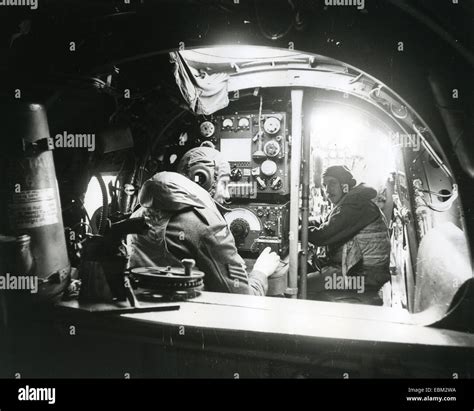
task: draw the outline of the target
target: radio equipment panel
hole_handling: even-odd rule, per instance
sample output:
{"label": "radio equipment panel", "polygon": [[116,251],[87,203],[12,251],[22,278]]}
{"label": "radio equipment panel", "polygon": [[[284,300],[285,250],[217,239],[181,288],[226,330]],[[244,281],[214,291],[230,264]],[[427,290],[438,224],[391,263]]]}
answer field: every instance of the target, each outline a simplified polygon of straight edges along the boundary
{"label": "radio equipment panel", "polygon": [[281,204],[255,203],[251,203],[246,205],[235,205],[231,206],[231,211],[226,214],[225,218],[228,223],[235,240],[236,245],[240,252],[255,254],[259,254],[264,248],[269,247],[281,256],[287,255],[289,241],[289,203]]}
{"label": "radio equipment panel", "polygon": [[228,189],[232,198],[252,199],[259,198],[266,200],[271,197],[289,195],[290,189],[289,184],[290,178],[288,130],[286,112],[264,112],[259,119],[258,113],[238,113],[231,115],[223,115],[214,117],[212,121],[206,120],[200,124],[200,141],[211,141],[230,163],[231,167],[231,182]]}

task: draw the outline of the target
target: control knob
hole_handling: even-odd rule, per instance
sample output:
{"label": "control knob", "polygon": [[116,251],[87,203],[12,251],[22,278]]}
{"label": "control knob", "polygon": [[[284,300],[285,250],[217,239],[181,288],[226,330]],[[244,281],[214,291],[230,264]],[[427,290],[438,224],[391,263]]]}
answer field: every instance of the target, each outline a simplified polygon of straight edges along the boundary
{"label": "control knob", "polygon": [[261,167],[261,171],[265,176],[270,177],[274,175],[277,171],[277,165],[274,161],[270,160],[266,160],[262,163]]}
{"label": "control knob", "polygon": [[238,218],[231,222],[230,227],[231,232],[233,235],[236,241],[237,242],[241,241],[245,239],[249,233],[250,229],[249,223],[245,220],[241,218]]}
{"label": "control knob", "polygon": [[235,167],[237,168],[233,168],[230,173],[230,179],[233,181],[237,181],[241,180],[242,176],[242,172],[239,168]]}
{"label": "control knob", "polygon": [[282,179],[279,177],[275,177],[277,178],[272,179],[270,183],[272,189],[275,190],[279,190],[282,186]]}
{"label": "control knob", "polygon": [[264,224],[264,228],[267,234],[268,234],[272,236],[275,234],[276,227],[276,223],[273,221],[266,221]]}
{"label": "control knob", "polygon": [[281,122],[278,118],[274,117],[268,117],[264,122],[264,129],[266,133],[271,134],[275,134],[280,130],[281,126]]}
{"label": "control knob", "polygon": [[200,132],[203,137],[208,138],[212,137],[214,135],[215,131],[215,127],[213,123],[209,121],[204,121],[200,126]]}
{"label": "control knob", "polygon": [[256,179],[257,185],[260,190],[263,190],[267,188],[265,181],[260,177],[256,177]]}
{"label": "control knob", "polygon": [[280,153],[281,149],[281,147],[279,143],[275,140],[269,140],[264,146],[263,150],[265,154],[269,157],[275,157]]}

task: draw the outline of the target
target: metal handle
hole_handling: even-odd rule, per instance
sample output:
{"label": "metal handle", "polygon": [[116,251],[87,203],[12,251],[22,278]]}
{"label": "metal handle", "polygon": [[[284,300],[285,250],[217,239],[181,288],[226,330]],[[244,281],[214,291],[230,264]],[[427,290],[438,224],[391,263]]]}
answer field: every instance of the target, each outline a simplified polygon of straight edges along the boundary
{"label": "metal handle", "polygon": [[193,275],[192,274],[192,269],[195,265],[195,260],[193,259],[184,259],[180,261],[184,267],[185,272],[184,275],[189,276]]}
{"label": "metal handle", "polygon": [[124,284],[127,296],[127,298],[132,308],[140,308],[140,304],[135,295],[129,279],[126,275],[124,278]]}

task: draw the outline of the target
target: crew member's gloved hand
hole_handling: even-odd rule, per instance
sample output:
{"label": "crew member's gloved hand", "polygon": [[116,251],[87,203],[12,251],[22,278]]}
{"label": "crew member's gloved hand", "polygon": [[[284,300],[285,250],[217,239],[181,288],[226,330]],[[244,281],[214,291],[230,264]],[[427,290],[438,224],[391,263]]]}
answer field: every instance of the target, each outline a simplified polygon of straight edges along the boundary
{"label": "crew member's gloved hand", "polygon": [[319,228],[319,227],[322,223],[322,219],[321,216],[317,216],[315,217],[310,217],[309,220],[309,225],[310,227],[314,227]]}
{"label": "crew member's gloved hand", "polygon": [[271,252],[271,248],[267,246],[262,252],[256,261],[254,265],[253,270],[258,271],[264,273],[268,277],[272,275],[278,267],[280,260],[279,256],[275,252]]}

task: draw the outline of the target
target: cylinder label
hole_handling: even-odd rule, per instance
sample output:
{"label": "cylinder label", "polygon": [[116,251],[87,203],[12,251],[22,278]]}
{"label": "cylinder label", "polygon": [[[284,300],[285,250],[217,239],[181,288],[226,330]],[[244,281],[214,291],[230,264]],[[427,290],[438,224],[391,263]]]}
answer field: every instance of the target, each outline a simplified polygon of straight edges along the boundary
{"label": "cylinder label", "polygon": [[11,203],[9,205],[9,213],[12,220],[12,225],[16,228],[34,228],[58,223],[58,210],[54,188],[44,188],[46,189],[28,190],[13,194]]}

